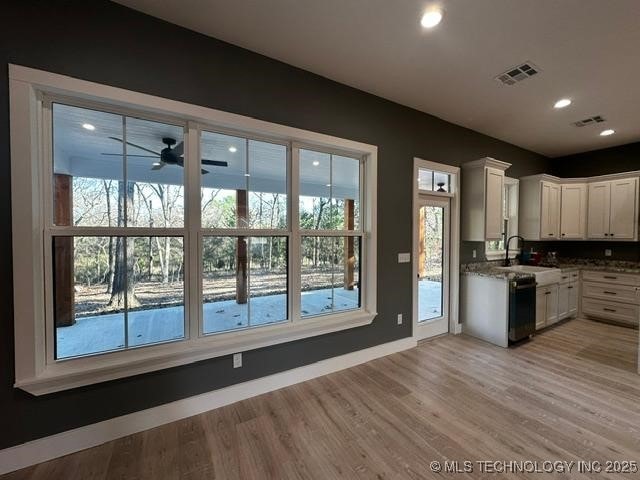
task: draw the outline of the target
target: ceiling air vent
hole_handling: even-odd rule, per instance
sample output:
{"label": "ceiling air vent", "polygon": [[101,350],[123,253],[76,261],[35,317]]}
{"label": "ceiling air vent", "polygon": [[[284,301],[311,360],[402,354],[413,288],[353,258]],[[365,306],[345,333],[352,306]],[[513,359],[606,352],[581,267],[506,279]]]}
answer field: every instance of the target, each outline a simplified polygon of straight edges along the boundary
{"label": "ceiling air vent", "polygon": [[540,69],[531,62],[528,62],[521,65],[512,68],[495,77],[496,80],[506,85],[513,85],[518,82],[522,81],[539,73]]}
{"label": "ceiling air vent", "polygon": [[592,116],[576,122],[574,122],[571,124],[577,127],[582,127],[598,123],[601,123],[607,121],[600,115],[595,115],[597,116]]}

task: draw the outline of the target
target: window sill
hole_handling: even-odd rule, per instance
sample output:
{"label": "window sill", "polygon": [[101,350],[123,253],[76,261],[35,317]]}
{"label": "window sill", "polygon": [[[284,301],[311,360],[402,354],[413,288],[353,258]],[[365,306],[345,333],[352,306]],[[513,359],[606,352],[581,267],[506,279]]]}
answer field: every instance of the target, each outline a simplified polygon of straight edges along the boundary
{"label": "window sill", "polygon": [[[505,255],[505,251],[494,251],[490,252],[485,252],[485,256],[487,260],[495,260],[504,259]],[[509,259],[513,260],[514,259],[516,258],[517,254],[518,253],[514,253],[509,255]]]}
{"label": "window sill", "polygon": [[47,365],[38,377],[17,380],[14,386],[37,396],[150,372],[232,354],[371,324],[377,314],[360,310],[301,320],[240,331],[236,331],[177,342],[146,347],[127,351],[61,361]]}

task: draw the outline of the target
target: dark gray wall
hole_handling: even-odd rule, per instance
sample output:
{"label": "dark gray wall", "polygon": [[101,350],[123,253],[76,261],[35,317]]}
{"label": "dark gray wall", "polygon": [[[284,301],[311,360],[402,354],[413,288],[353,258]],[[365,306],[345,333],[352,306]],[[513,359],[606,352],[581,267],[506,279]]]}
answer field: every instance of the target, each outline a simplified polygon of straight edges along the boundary
{"label": "dark gray wall", "polygon": [[562,177],[576,177],[602,175],[636,170],[640,170],[640,142],[568,156],[557,158],[552,161],[552,174]]}
{"label": "dark gray wall", "polygon": [[[0,427],[0,448],[172,401],[410,335],[411,320],[397,327],[396,313],[411,319],[411,265],[397,263],[397,253],[411,251],[412,157],[456,165],[488,155],[514,164],[508,174],[518,176],[549,171],[547,159],[538,155],[304,71],[141,14],[106,1],[76,2],[11,2],[3,7],[3,22],[0,37],[0,223],[5,226],[0,234]],[[13,332],[11,260],[10,168],[7,63],[19,64],[270,121],[377,145],[379,149],[379,195],[378,318],[369,326],[245,353],[243,368],[234,370],[229,356],[37,398],[13,387]]]}

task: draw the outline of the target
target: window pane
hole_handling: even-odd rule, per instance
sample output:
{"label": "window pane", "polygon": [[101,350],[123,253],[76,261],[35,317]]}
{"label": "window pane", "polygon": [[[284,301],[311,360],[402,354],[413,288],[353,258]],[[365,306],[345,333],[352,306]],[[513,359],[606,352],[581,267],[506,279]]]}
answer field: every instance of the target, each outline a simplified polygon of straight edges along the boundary
{"label": "window pane", "polygon": [[209,132],[202,132],[201,151],[203,165],[202,180],[202,227],[207,228],[257,228],[280,229],[287,228],[287,147],[282,145]]}
{"label": "window pane", "polygon": [[443,313],[443,277],[444,243],[445,239],[443,227],[444,223],[444,207],[426,205],[420,208],[420,237],[418,273],[418,321],[422,322],[441,317]]}
{"label": "window pane", "polygon": [[287,237],[215,237],[211,236],[203,238],[203,305],[204,333],[214,333],[283,321],[287,319],[287,257]]}
{"label": "window pane", "polygon": [[302,229],[312,229],[335,230],[343,229],[350,230],[359,228],[360,168],[360,161],[357,159],[301,149],[300,154],[300,225]]}
{"label": "window pane", "polygon": [[128,332],[128,346],[135,346],[160,342],[183,338],[185,325],[184,296],[184,254],[183,237],[131,237],[127,239],[128,273],[128,286],[131,292],[128,302],[127,318]]}
{"label": "window pane", "polygon": [[439,172],[434,172],[434,176],[435,190],[439,192],[451,192],[450,185],[450,175],[445,173]]}
{"label": "window pane", "polygon": [[114,139],[123,139],[123,117],[119,115],[54,103],[52,107],[53,111],[53,177],[52,181],[54,212],[54,224],[64,226],[115,226],[118,221],[118,189],[124,178],[123,155],[123,143]]}
{"label": "window pane", "polygon": [[56,359],[66,358],[125,348],[125,311],[124,304],[118,301],[111,292],[118,247],[122,245],[120,237],[53,237],[54,315],[56,338]]}
{"label": "window pane", "polygon": [[304,236],[301,240],[301,313],[303,317],[329,313],[343,310],[356,309],[360,307],[360,237],[316,237]]}
{"label": "window pane", "polygon": [[128,226],[149,227],[182,227],[184,223],[184,127],[134,118],[126,117],[126,175],[128,182]]}
{"label": "window pane", "polygon": [[85,355],[146,344],[184,338],[183,238],[179,237],[124,238],[120,237],[53,237],[54,317],[56,329],[56,359]]}
{"label": "window pane", "polygon": [[419,190],[423,190],[432,191],[434,190],[434,172],[431,170],[420,168],[418,171],[418,186]]}
{"label": "window pane", "polygon": [[249,220],[251,228],[272,229],[287,229],[287,149],[285,145],[273,144],[259,141],[249,140],[249,162],[248,166],[249,174],[248,180],[249,196]]}

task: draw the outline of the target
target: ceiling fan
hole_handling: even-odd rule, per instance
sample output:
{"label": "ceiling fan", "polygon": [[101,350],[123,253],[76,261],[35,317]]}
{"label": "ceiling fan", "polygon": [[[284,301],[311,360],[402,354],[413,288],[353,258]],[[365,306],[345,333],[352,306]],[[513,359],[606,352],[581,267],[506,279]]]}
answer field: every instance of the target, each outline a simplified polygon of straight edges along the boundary
{"label": "ceiling fan", "polygon": [[[159,153],[147,148],[131,142],[125,142],[121,139],[116,137],[108,137],[111,139],[153,154],[154,155],[147,155],[127,154],[127,156],[134,157],[157,158],[160,160],[153,163],[152,170],[157,170],[161,169],[166,165],[177,165],[184,168],[184,142],[176,143],[176,139],[169,137],[163,137],[162,141],[166,146]],[[215,160],[201,159],[201,163],[205,165],[228,167],[228,162]],[[122,154],[104,153],[102,155],[113,155],[122,156]],[[202,175],[210,172],[207,170],[201,169]],[[174,144],[176,148],[171,148]]]}

